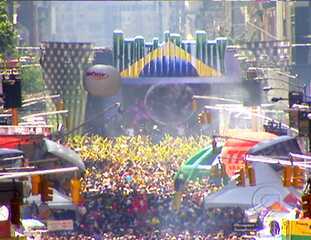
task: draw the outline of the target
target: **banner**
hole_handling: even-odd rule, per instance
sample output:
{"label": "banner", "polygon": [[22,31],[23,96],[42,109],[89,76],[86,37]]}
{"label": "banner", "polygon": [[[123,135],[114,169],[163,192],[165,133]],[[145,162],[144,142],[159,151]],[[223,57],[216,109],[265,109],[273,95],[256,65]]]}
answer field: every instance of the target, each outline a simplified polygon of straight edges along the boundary
{"label": "banner", "polygon": [[73,230],[73,220],[49,220],[48,219],[47,224],[48,231],[69,231]]}
{"label": "banner", "polygon": [[282,237],[287,237],[291,236],[290,240],[291,239],[309,239],[309,238],[311,235],[311,221],[310,219],[292,220],[288,220],[284,219],[282,223]]}

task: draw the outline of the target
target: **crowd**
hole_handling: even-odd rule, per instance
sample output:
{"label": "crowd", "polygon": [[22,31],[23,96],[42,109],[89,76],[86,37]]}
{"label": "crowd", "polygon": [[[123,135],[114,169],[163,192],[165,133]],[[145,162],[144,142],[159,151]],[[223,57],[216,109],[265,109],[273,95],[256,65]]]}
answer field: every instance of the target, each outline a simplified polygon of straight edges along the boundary
{"label": "crowd", "polygon": [[68,144],[73,148],[79,151],[86,165],[86,170],[82,179],[83,199],[76,218],[74,236],[70,233],[61,233],[57,235],[49,235],[48,240],[73,239],[188,239],[216,239],[220,240],[239,239],[233,234],[233,224],[244,220],[244,212],[238,208],[216,209],[205,209],[203,202],[204,195],[219,190],[219,187],[208,183],[208,179],[187,183],[182,194],[180,203],[176,207],[177,197],[174,187],[174,177],[178,169],[184,161],[200,149],[210,143],[210,139],[204,136],[196,137],[181,137],[175,138],[167,136],[158,144],[153,144],[149,138],[141,136],[129,137],[120,137],[113,139],[98,137],[77,136],[69,139]]}

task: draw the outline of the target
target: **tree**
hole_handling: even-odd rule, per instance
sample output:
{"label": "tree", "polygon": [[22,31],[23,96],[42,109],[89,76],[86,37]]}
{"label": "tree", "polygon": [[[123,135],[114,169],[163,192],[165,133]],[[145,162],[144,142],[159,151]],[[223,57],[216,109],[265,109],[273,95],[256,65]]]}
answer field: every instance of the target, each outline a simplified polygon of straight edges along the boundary
{"label": "tree", "polygon": [[22,91],[23,95],[38,93],[43,91],[44,89],[44,83],[41,68],[34,66],[27,66],[22,69],[21,77],[22,81]]}
{"label": "tree", "polygon": [[15,32],[13,28],[13,25],[9,20],[7,12],[7,4],[6,0],[0,0],[0,58],[6,56],[11,55],[14,51],[15,50],[16,36]]}

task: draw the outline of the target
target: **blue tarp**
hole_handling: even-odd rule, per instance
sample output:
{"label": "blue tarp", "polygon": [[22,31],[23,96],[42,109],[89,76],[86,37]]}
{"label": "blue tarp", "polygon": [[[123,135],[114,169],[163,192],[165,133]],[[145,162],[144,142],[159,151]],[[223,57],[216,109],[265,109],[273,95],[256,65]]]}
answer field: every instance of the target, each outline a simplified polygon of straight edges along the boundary
{"label": "blue tarp", "polygon": [[6,158],[10,158],[14,157],[23,156],[23,151],[17,149],[1,148],[0,149],[0,160]]}

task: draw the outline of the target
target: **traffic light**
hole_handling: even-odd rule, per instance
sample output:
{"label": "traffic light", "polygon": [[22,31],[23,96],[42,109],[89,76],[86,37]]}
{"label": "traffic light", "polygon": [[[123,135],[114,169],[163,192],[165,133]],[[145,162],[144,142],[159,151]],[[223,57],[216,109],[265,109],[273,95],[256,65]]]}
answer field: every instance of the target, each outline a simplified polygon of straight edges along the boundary
{"label": "traffic light", "polygon": [[292,186],[294,186],[296,188],[301,188],[299,189],[303,188],[304,184],[304,170],[301,168],[297,166],[294,166],[293,171],[293,177]]}
{"label": "traffic light", "polygon": [[41,181],[40,187],[41,189],[41,201],[43,202],[52,201],[53,199],[53,191],[51,182],[49,182],[46,178],[42,178]]}
{"label": "traffic light", "polygon": [[215,138],[216,137],[213,137],[212,142],[212,149],[215,154],[217,150],[217,142]]}
{"label": "traffic light", "polygon": [[302,206],[303,216],[305,218],[311,218],[311,194],[303,194],[301,198],[302,202]]}
{"label": "traffic light", "polygon": [[304,96],[303,92],[297,91],[290,91],[288,97],[289,102],[289,106],[290,108],[295,104],[302,104],[303,102],[303,96]]}
{"label": "traffic light", "polygon": [[225,167],[226,166],[222,163],[220,163],[220,176],[222,177],[226,177],[227,175]]}
{"label": "traffic light", "polygon": [[219,176],[218,166],[217,165],[213,165],[212,167],[211,165],[211,169],[210,174],[212,178],[215,178]]}
{"label": "traffic light", "polygon": [[291,186],[291,182],[293,173],[293,169],[292,166],[284,166],[283,173],[283,186],[285,187],[289,187]]}
{"label": "traffic light", "polygon": [[74,178],[72,179],[71,180],[71,192],[72,202],[76,205],[78,205],[80,203],[81,199],[80,190],[81,192],[81,184],[79,179],[75,178]]}
{"label": "traffic light", "polygon": [[198,115],[198,123],[201,125],[205,124],[204,123],[203,115],[204,114],[200,113]]}
{"label": "traffic light", "polygon": [[211,113],[205,110],[203,111],[202,112],[198,114],[198,120],[199,124],[205,125],[206,124],[210,124],[212,120],[212,118]]}
{"label": "traffic light", "polygon": [[198,105],[197,100],[193,98],[192,101],[192,111],[195,112],[198,110]]}
{"label": "traffic light", "polygon": [[55,103],[56,111],[60,111],[65,109],[64,102],[63,100],[59,100]]}
{"label": "traffic light", "polygon": [[212,116],[211,112],[210,112],[206,110],[204,112],[204,116],[206,123],[206,124],[210,124],[212,121]]}
{"label": "traffic light", "polygon": [[255,186],[256,184],[255,170],[250,166],[247,168],[249,180],[249,185],[251,186]]}
{"label": "traffic light", "polygon": [[239,186],[245,186],[245,172],[244,168],[241,168],[238,172],[238,176],[236,180],[236,185]]}
{"label": "traffic light", "polygon": [[41,176],[39,175],[33,175],[32,177],[31,175],[32,191],[32,195],[36,195],[40,194],[40,189],[41,191],[40,187],[41,181]]}
{"label": "traffic light", "polygon": [[20,207],[21,202],[20,198],[16,195],[10,200],[10,221],[12,224],[19,225],[20,223],[21,216]]}

